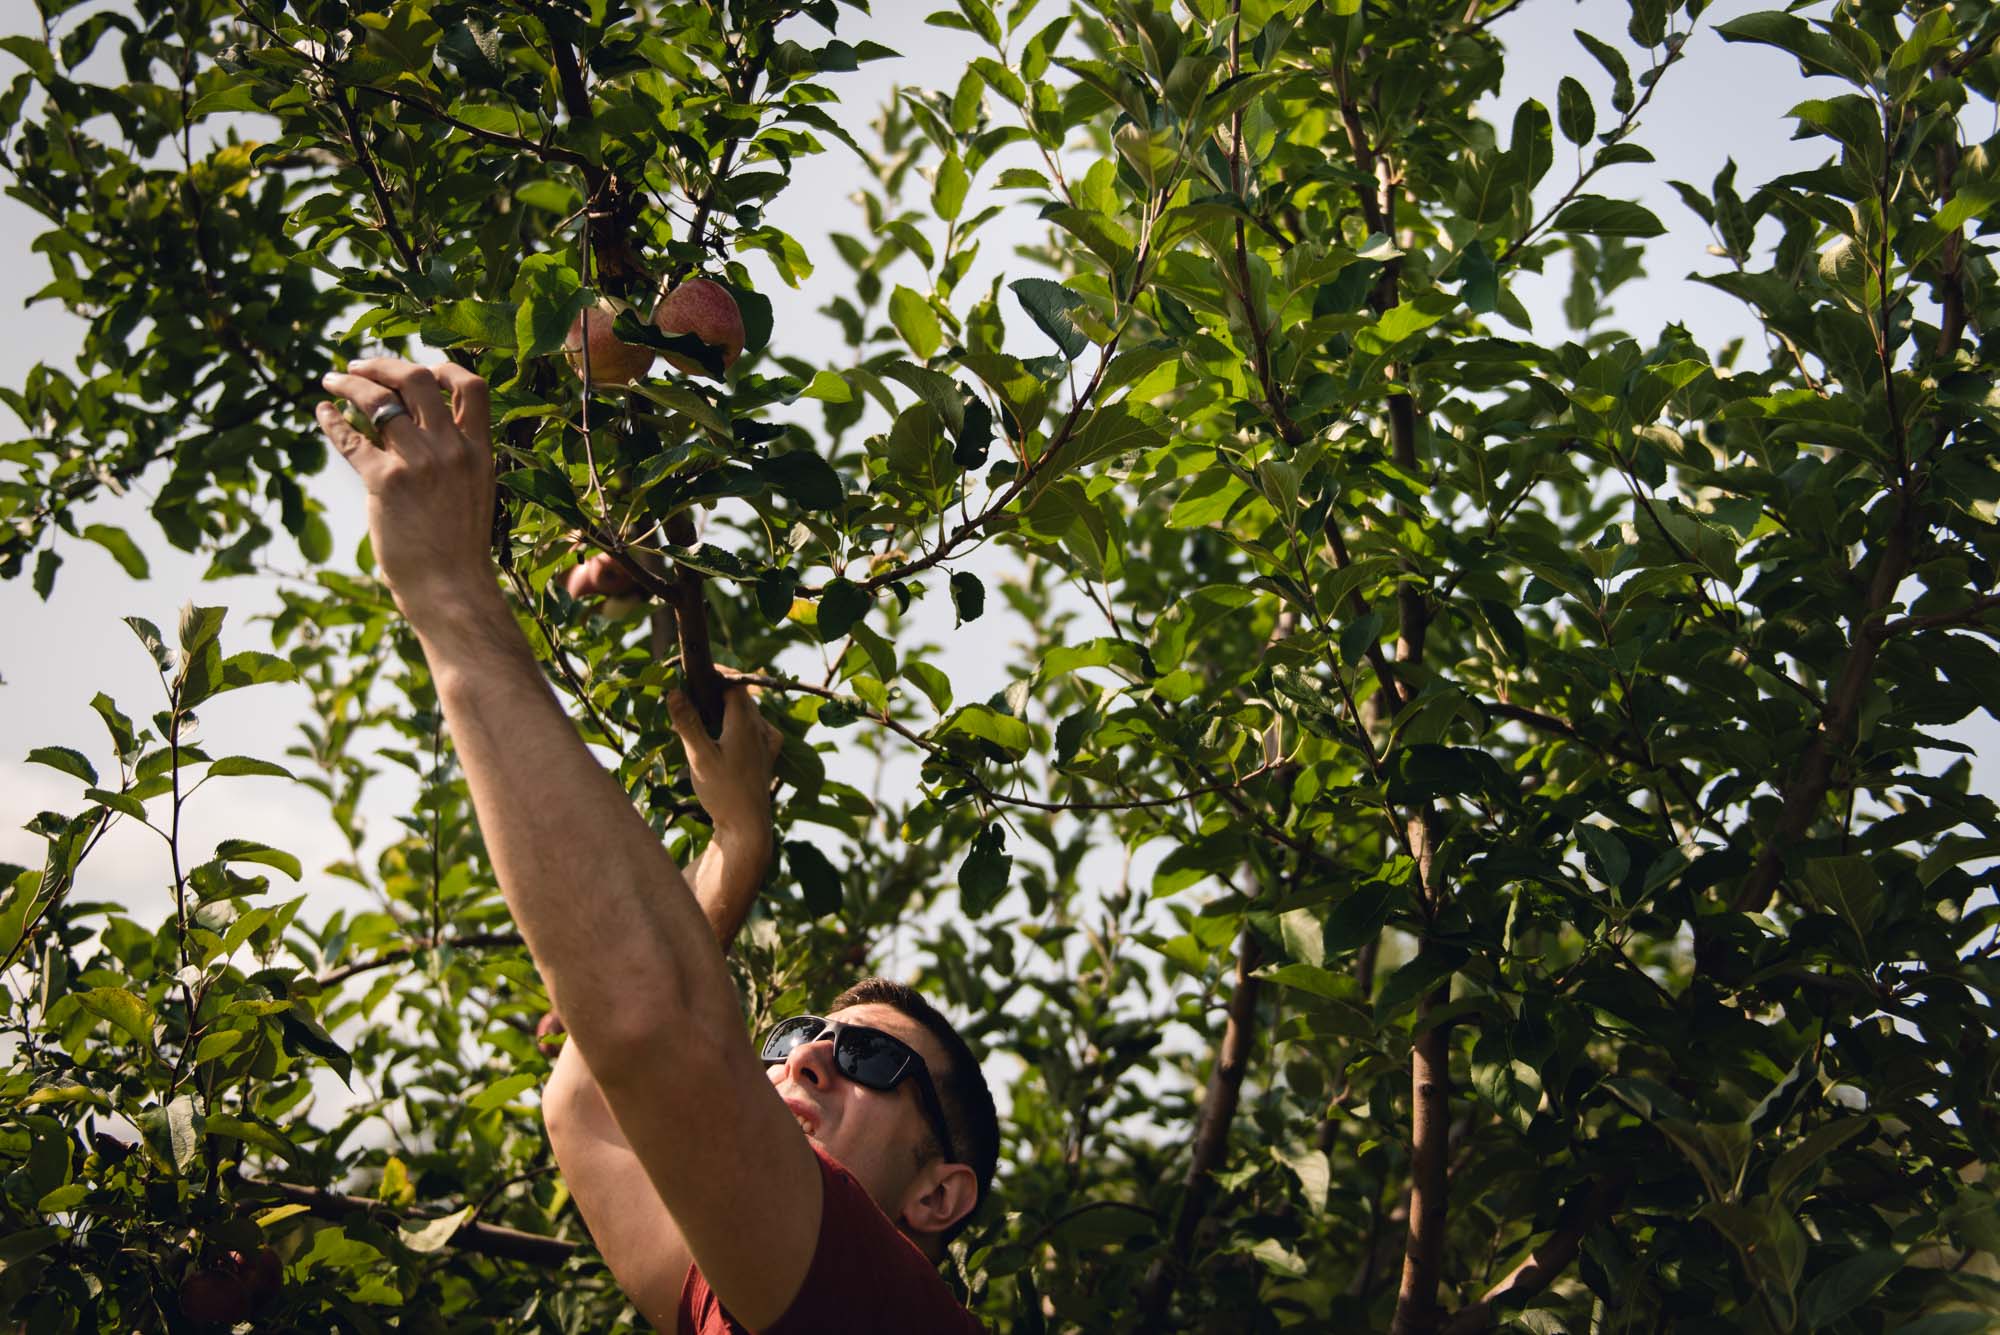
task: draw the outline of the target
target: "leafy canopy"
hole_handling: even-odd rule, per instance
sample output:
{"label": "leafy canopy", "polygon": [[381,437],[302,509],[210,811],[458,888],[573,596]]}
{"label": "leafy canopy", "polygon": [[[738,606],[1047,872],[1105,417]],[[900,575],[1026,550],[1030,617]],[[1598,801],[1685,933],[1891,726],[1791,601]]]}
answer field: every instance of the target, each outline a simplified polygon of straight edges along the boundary
{"label": "leafy canopy", "polygon": [[[1505,62],[1496,0],[963,1],[928,18],[982,44],[955,86],[900,90],[861,144],[832,112],[844,72],[884,55],[832,0],[631,7],[611,0],[192,2],[89,11],[40,0],[49,39],[1,41],[19,67],[0,102],[10,193],[45,216],[43,292],[91,321],[78,372],[36,365],[5,400],[31,431],[0,449],[0,571],[53,598],[76,540],[102,544],[135,576],[161,540],[241,575],[285,533],[317,570],[284,588],[266,652],[226,649],[222,609],[191,605],[175,635],[132,623],[160,670],[164,709],[95,700],[110,737],[33,751],[81,786],[69,809],[35,815],[44,864],[4,869],[0,930],[14,1062],[0,1086],[0,1305],[29,1330],[189,1329],[187,1277],[270,1245],[284,1267],[260,1328],[592,1330],[635,1320],[586,1245],[534,1115],[542,989],[505,920],[420,653],[370,569],[332,569],[324,453],[306,417],[317,376],[367,343],[444,350],[491,381],[503,482],[495,555],[552,685],[678,856],[703,843],[661,697],[679,669],[668,608],[765,681],[785,734],[782,865],[736,958],[750,1023],[822,999],[870,964],[919,975],[1011,1078],[1002,1194],[953,1267],[994,1329],[1976,1331],[1996,1311],[1994,802],[1973,789],[1958,726],[1999,691],[1989,210],[1996,197],[1994,6],[1854,3],[1737,15],[1720,32],[1797,62],[1795,125],[1822,163],[1766,183],[1672,184],[1715,238],[1707,283],[1741,302],[1763,342],[1706,349],[1675,324],[1620,331],[1604,315],[1664,224],[1637,202],[1648,104],[1708,17],[1700,0],[1576,9],[1609,103],[1572,77],[1486,122]],[[636,301],[696,272],[726,284],[744,312],[750,350],[722,380],[667,372],[586,397],[560,354],[569,321],[600,293]],[[321,869],[248,836],[201,854],[178,836],[183,808],[258,775],[317,791],[355,856]],[[175,908],[162,925],[89,897],[91,850],[121,820],[162,833]],[[279,682],[310,706],[283,760],[206,755],[191,729],[232,690]],[[813,255],[766,217],[803,157],[854,154],[859,216]],[[1009,613],[1021,640],[999,695],[962,699],[938,648]],[[808,351],[777,338],[759,280],[803,287],[841,327],[844,345]],[[385,765],[419,780],[402,835],[365,860],[357,804]],[[616,554],[653,610],[577,602],[563,585],[580,546]],[[995,221],[1028,210],[1047,232],[985,287],[967,281]],[[1514,287],[1553,265],[1570,273],[1567,334],[1533,326]],[[101,523],[98,501],[144,479],[156,534]],[[1150,881],[1104,875],[1092,849],[1160,856]],[[624,321],[621,333],[702,363],[713,351]],[[329,880],[350,881],[354,908],[307,904]]]}

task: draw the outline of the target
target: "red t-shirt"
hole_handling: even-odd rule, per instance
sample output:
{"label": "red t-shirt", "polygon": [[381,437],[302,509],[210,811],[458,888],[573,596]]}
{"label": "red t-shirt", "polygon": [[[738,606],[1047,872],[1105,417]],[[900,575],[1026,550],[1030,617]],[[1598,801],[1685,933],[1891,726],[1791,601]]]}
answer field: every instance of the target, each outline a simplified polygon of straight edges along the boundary
{"label": "red t-shirt", "polygon": [[[983,1335],[984,1327],[959,1303],[932,1263],[884,1214],[856,1179],[815,1144],[823,1182],[822,1217],[814,1255],[800,1289],[784,1315],[761,1335]],[[691,1264],[680,1295],[677,1324],[681,1335],[750,1335],[750,1331],[726,1312],[698,1267]]]}

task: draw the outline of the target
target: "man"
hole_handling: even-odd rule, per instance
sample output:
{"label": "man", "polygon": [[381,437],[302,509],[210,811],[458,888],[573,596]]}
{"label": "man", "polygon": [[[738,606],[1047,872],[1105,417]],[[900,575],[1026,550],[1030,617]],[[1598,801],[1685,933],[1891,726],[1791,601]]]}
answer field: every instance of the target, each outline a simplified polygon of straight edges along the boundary
{"label": "man", "polygon": [[721,951],[748,909],[770,853],[771,738],[745,690],[730,691],[721,740],[710,740],[684,699],[671,702],[697,790],[717,830],[689,885],[612,777],[592,758],[551,693],[498,585],[488,546],[494,482],[486,384],[468,370],[385,358],[360,361],[323,382],[376,424],[376,440],[352,428],[330,402],[315,410],[322,432],[365,482],[374,557],[429,663],[503,895],[571,1036],[546,1098],[551,1137],[586,1220],[620,1284],[651,1322],[685,1332],[979,1331],[938,1275],[934,1259],[986,1190],[998,1147],[990,1096],[965,1045],[915,994],[875,981],[849,991],[826,1021],[796,1016],[752,1049]]}

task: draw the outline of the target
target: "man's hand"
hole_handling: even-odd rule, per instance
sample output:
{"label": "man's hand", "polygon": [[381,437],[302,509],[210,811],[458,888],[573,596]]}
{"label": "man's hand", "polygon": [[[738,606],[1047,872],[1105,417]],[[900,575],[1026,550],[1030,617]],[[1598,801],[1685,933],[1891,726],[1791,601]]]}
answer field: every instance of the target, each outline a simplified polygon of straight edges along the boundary
{"label": "man's hand", "polygon": [[761,716],[751,688],[730,682],[726,691],[722,737],[711,739],[691,700],[679,690],[668,696],[669,712],[686,751],[694,792],[713,823],[717,840],[730,840],[746,852],[753,846],[767,856],[771,837],[771,783],[783,736]]}
{"label": "man's hand", "polygon": [[494,499],[494,463],[489,433],[489,398],[484,380],[451,362],[428,368],[394,357],[351,362],[347,373],[329,373],[322,385],[367,416],[399,399],[408,411],[383,423],[378,442],[352,427],[331,402],[317,404],[315,417],[325,437],[362,478],[368,492],[368,518],[374,553],[383,577],[405,615],[417,626],[435,609],[452,609],[469,597],[492,598],[495,593],[490,538]]}

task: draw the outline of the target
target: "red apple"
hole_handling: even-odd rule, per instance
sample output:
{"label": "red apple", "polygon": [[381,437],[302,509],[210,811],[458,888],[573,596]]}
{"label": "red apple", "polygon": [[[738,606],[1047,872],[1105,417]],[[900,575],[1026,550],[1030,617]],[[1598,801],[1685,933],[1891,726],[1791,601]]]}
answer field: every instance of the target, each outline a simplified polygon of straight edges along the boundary
{"label": "red apple", "polygon": [[599,552],[593,554],[581,564],[571,569],[566,576],[566,587],[571,597],[581,600],[593,597],[623,597],[639,588],[636,579],[608,553]]}
{"label": "red apple", "polygon": [[252,1312],[249,1290],[241,1278],[217,1267],[191,1271],[183,1280],[178,1295],[182,1312],[193,1321],[233,1324],[247,1320]]}
{"label": "red apple", "polygon": [[266,1245],[247,1254],[232,1250],[229,1254],[229,1260],[234,1266],[246,1290],[248,1301],[253,1309],[259,1309],[278,1295],[283,1283],[283,1264],[275,1251]]}
{"label": "red apple", "polygon": [[[709,279],[695,278],[682,283],[664,295],[653,311],[652,322],[664,333],[672,335],[691,334],[721,350],[724,368],[733,365],[743,352],[745,331],[740,311],[734,299],[723,286]],[[708,374],[696,362],[668,352],[665,360],[686,374]]]}
{"label": "red apple", "polygon": [[572,325],[565,342],[565,349],[574,370],[580,377],[584,374],[584,350],[587,336],[590,381],[595,386],[628,384],[649,371],[655,355],[652,349],[625,343],[613,334],[613,325],[618,314],[630,308],[627,303],[613,298],[600,298],[593,307],[580,313]]}

